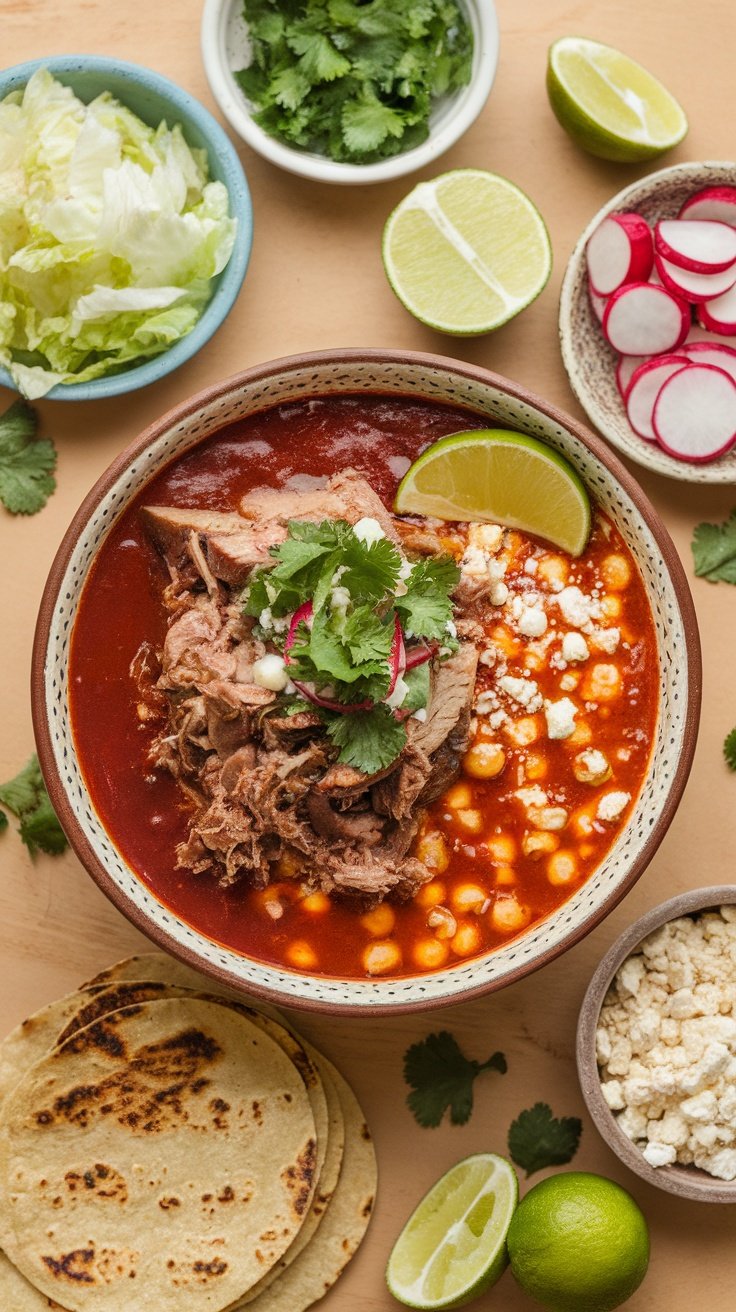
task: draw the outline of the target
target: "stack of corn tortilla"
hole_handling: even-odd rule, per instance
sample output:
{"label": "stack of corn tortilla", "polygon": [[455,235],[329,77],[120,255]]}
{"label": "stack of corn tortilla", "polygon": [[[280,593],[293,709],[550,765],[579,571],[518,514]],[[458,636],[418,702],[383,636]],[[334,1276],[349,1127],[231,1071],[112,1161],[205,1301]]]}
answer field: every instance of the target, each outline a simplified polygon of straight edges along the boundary
{"label": "stack of corn tortilla", "polygon": [[253,1008],[177,961],[152,953],[129,958],[27,1019],[0,1046],[0,1307],[11,1312],[36,1312],[40,1309],[189,1312],[302,1312],[324,1295],[356,1251],[370,1220],[376,1185],[376,1164],[371,1138],[355,1096],[332,1064],[267,1008]]}

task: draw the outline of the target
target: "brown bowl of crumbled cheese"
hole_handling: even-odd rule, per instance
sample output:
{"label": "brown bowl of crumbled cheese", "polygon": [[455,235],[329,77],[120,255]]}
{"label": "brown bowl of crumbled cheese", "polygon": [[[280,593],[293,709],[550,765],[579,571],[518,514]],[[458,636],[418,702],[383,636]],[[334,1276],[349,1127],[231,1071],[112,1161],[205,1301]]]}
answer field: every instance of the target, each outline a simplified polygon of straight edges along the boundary
{"label": "brown bowl of crumbled cheese", "polygon": [[577,1062],[583,1097],[601,1136],[624,1163],[647,1182],[681,1197],[715,1203],[736,1203],[736,885],[693,890],[665,902],[634,923],[610,948],[591,980],[582,1005],[577,1032]]}

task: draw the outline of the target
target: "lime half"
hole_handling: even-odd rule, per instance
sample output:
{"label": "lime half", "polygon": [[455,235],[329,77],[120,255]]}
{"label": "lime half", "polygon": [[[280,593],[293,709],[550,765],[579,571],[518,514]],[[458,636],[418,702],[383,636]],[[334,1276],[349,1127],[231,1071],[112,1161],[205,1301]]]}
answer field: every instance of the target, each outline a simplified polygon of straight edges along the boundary
{"label": "lime half", "polygon": [[431,445],[410,467],[398,488],[394,504],[396,512],[432,516],[443,520],[490,521],[532,533],[576,556],[584,550],[590,531],[590,501],[581,479],[564,458],[542,442],[526,435],[501,429],[487,429],[452,434]]}
{"label": "lime half", "polygon": [[507,1264],[505,1239],[518,1198],[518,1183],[513,1169],[506,1159],[490,1153],[475,1155],[461,1161],[442,1176],[422,1200],[404,1227],[391,1253],[386,1272],[388,1288],[394,1297],[409,1307],[426,1310],[454,1308],[476,1298],[498,1280]]}
{"label": "lime half", "polygon": [[687,133],[688,121],[680,105],[661,83],[639,64],[612,47],[585,38],[563,37],[550,46],[547,75],[547,89],[552,108],[561,125],[581,148],[598,157],[619,162],[634,162],[653,158],[676,145]]}
{"label": "lime half", "polygon": [[552,267],[550,240],[543,219],[531,201],[518,187],[499,175],[476,169],[458,169],[417,185],[392,212],[385,225],[382,250],[385,269],[391,287],[404,306],[421,321],[437,330],[454,335],[478,335],[497,328],[525,308],[544,288]]}

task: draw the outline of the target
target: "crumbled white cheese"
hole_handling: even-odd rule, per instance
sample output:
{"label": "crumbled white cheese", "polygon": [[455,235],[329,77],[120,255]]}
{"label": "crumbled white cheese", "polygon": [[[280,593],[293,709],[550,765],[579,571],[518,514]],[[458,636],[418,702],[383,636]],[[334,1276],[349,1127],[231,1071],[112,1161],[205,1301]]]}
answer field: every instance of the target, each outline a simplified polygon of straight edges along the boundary
{"label": "crumbled white cheese", "polygon": [[567,663],[579,662],[583,662],[588,659],[590,652],[584,637],[578,632],[572,631],[564,634],[562,641],[561,650],[562,657]]}
{"label": "crumbled white cheese", "polygon": [[510,675],[505,675],[498,680],[498,685],[504,693],[526,709],[533,713],[542,708],[543,700],[535,680],[515,677]]}
{"label": "crumbled white cheese", "polygon": [[457,629],[456,625],[452,620],[448,620],[445,625],[445,632],[453,639],[457,639]]}
{"label": "crumbled white cheese", "polygon": [[523,608],[517,625],[519,632],[525,636],[535,638],[542,636],[547,628],[547,618],[543,609],[539,606],[529,606]]}
{"label": "crumbled white cheese", "polygon": [[594,598],[585,595],[578,586],[572,585],[566,587],[556,596],[556,600],[567,623],[577,629],[585,629],[589,627],[593,618],[597,617],[600,613],[600,603]]}
{"label": "crumbled white cheese", "polygon": [[385,699],[385,704],[392,709],[400,708],[405,700],[410,690],[410,686],[401,675],[396,680],[395,686],[390,696]]}
{"label": "crumbled white cheese", "polygon": [[289,682],[289,677],[286,671],[286,665],[283,657],[275,653],[267,653],[253,663],[253,681],[256,685],[276,692],[283,691]]}
{"label": "crumbled white cheese", "polygon": [[539,563],[538,559],[534,557],[528,557],[524,565],[524,572],[528,575],[532,576],[537,575]]}
{"label": "crumbled white cheese", "polygon": [[492,581],[489,590],[489,597],[490,601],[493,606],[503,606],[509,598],[509,591],[508,586],[501,580],[496,581]]}
{"label": "crumbled white cheese", "polygon": [[546,805],[548,801],[548,794],[537,784],[516,789],[514,795],[521,801],[525,808],[532,806],[536,806],[541,807]]}
{"label": "crumbled white cheese", "polygon": [[489,523],[471,523],[468,532],[468,541],[474,547],[492,554],[496,552],[500,547],[503,535],[503,530],[501,526]]}
{"label": "crumbled white cheese", "polygon": [[258,622],[261,628],[267,633],[274,633],[281,634],[288,630],[290,623],[290,616],[279,618],[273,616],[269,606],[261,611]]}
{"label": "crumbled white cheese", "polygon": [[406,582],[410,576],[414,567],[413,563],[407,560],[402,560],[398,573],[398,577],[402,582]]}
{"label": "crumbled white cheese", "polygon": [[352,527],[355,534],[364,545],[369,546],[373,543],[385,537],[385,533],[379,522],[375,519],[371,517],[363,517]]}
{"label": "crumbled white cheese", "polygon": [[565,697],[557,701],[546,701],[544,709],[547,726],[547,734],[550,739],[564,739],[570,736],[575,730],[575,717],[578,709],[573,701]]}
{"label": "crumbled white cheese", "polygon": [[345,614],[351,603],[351,595],[348,589],[341,585],[331,588],[330,599],[330,604],[333,611],[340,612]]}
{"label": "crumbled white cheese", "polygon": [[630,793],[622,791],[615,791],[604,794],[599,800],[596,813],[598,819],[605,822],[612,822],[618,819],[631,797]]}
{"label": "crumbled white cheese", "polygon": [[418,709],[412,713],[412,718],[420,722],[425,722],[427,718],[427,708],[423,707]]}
{"label": "crumbled white cheese", "polygon": [[620,629],[616,627],[598,628],[594,629],[591,635],[591,640],[596,648],[609,655],[615,653],[619,645],[621,637]]}
{"label": "crumbled white cheese", "polygon": [[488,715],[498,707],[498,699],[496,693],[491,690],[486,690],[478,695],[474,708],[477,714],[482,715]]}
{"label": "crumbled white cheese", "polygon": [[477,547],[469,544],[467,547],[460,563],[461,572],[464,574],[473,578],[483,578],[488,576],[488,561],[485,552]]}

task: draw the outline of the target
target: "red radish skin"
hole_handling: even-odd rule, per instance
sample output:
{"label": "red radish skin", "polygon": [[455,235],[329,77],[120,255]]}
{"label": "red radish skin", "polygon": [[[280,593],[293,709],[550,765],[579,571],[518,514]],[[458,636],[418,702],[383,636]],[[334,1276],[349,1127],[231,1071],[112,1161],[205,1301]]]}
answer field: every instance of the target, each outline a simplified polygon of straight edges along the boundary
{"label": "red radish skin", "polygon": [[626,407],[627,417],[632,428],[638,435],[650,442],[657,442],[652,422],[654,406],[661,388],[666,380],[689,363],[687,357],[680,355],[662,355],[648,361],[638,367],[633,374],[626,397]]}
{"label": "red radish skin", "polygon": [[657,253],[671,264],[694,273],[711,274],[725,271],[736,263],[736,229],[726,224],[712,221],[661,220],[654,227],[654,246]]}
{"label": "red radish skin", "polygon": [[698,316],[703,327],[728,337],[736,336],[736,285],[721,295],[709,301],[702,303],[698,308]]}
{"label": "red radish skin", "polygon": [[590,302],[594,315],[600,324],[603,318],[608,298],[599,295],[590,284],[588,288]]}
{"label": "red radish skin", "polygon": [[684,344],[678,349],[678,354],[683,356],[691,363],[711,364],[722,369],[736,381],[736,349],[720,344],[711,344],[707,342],[693,342]]}
{"label": "red radish skin", "polygon": [[653,425],[658,443],[670,455],[679,460],[694,463],[709,462],[726,453],[736,443],[736,382],[723,370],[712,365],[691,363],[669,377],[661,387],[654,406]]}
{"label": "red radish skin", "polygon": [[616,368],[616,380],[619,391],[624,401],[634,373],[640,366],[653,358],[649,356],[626,356],[622,355],[619,358]]}
{"label": "red radish skin", "polygon": [[717,333],[703,327],[697,323],[693,323],[685,342],[686,346],[693,343],[707,343],[713,345],[721,344],[727,346],[731,349],[736,348],[736,344],[731,336]]}
{"label": "red radish skin", "polygon": [[727,185],[704,188],[693,194],[682,206],[678,217],[682,219],[693,220],[719,221],[736,227],[736,188]]}
{"label": "red radish skin", "polygon": [[652,238],[648,223],[637,213],[622,213],[611,215],[604,219],[589,239],[586,250],[586,259],[591,289],[601,297],[606,297],[623,285],[634,282],[646,281],[652,268],[653,258]]}
{"label": "red radish skin", "polygon": [[678,267],[655,252],[655,266],[665,288],[671,292],[692,303],[700,303],[720,296],[736,283],[736,265],[718,273],[708,274],[696,273]]}
{"label": "red radish skin", "polygon": [[623,287],[611,295],[605,312],[602,327],[606,339],[615,350],[624,355],[652,355],[675,351],[684,340],[691,326],[690,309],[684,301],[667,290],[648,283],[637,283]]}

